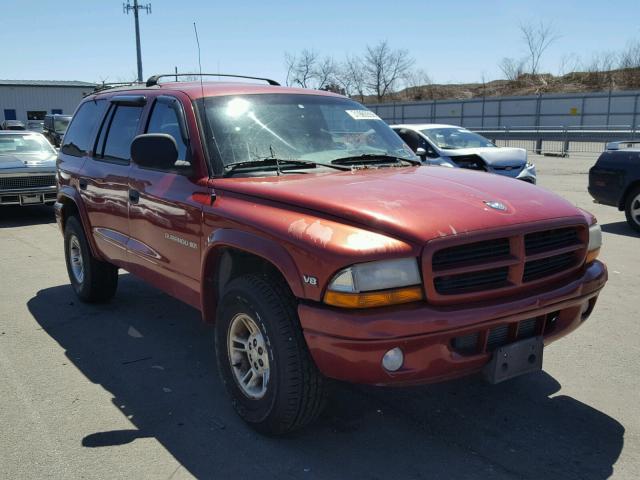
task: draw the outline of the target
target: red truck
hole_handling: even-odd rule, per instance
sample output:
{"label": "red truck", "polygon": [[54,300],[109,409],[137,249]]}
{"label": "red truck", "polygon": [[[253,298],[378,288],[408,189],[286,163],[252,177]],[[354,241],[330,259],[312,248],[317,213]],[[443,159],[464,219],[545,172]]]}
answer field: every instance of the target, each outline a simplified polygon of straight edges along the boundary
{"label": "red truck", "polygon": [[543,347],[576,329],[591,313],[608,276],[605,265],[596,259],[602,241],[595,217],[550,192],[517,180],[465,170],[423,166],[404,142],[375,114],[350,99],[327,92],[281,87],[275,83],[163,82],[158,75],[143,85],[100,90],[84,99],[73,117],[59,154],[56,217],[64,236],[65,255],[71,284],[79,298],[88,302],[109,301],[115,294],[121,268],[200,310],[204,321],[214,324],[219,373],[239,415],[257,430],[277,435],[310,423],[321,411],[330,379],[376,385],[411,385],[440,381],[482,372],[489,381],[497,382],[541,368]]}

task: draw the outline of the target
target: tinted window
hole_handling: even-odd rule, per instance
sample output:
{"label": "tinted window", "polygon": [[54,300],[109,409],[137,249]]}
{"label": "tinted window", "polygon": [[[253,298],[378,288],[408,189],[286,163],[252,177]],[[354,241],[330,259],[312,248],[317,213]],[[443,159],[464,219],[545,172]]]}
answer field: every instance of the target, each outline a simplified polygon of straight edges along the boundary
{"label": "tinted window", "polygon": [[88,101],[82,105],[75,115],[64,137],[64,143],[61,149],[63,153],[75,156],[84,156],[90,148],[91,138],[97,124],[101,118],[103,112],[106,105],[106,101]]}
{"label": "tinted window", "polygon": [[130,160],[130,149],[131,143],[137,132],[139,122],[143,107],[118,105],[111,119],[108,127],[107,134],[102,156],[106,158],[128,161]]}
{"label": "tinted window", "polygon": [[178,150],[178,161],[177,166],[189,164],[187,152],[187,146],[182,138],[178,116],[173,102],[160,101],[156,101],[148,124],[147,133],[161,133],[170,135],[175,139]]}

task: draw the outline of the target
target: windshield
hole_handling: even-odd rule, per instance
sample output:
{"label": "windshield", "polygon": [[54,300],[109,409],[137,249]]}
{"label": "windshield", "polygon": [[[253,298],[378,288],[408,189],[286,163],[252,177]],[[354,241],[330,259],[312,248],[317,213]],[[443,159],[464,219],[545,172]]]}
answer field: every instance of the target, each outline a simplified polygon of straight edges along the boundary
{"label": "windshield", "polygon": [[361,105],[345,98],[318,95],[266,94],[212,97],[205,99],[207,122],[210,131],[209,140],[218,151],[225,166],[236,163],[274,157],[284,160],[296,159],[327,163],[340,158],[364,155],[389,155],[404,159],[416,160],[415,155],[393,131],[381,119]]}
{"label": "windshield", "polygon": [[19,155],[24,154],[49,155],[57,153],[49,143],[43,136],[36,134],[29,135],[19,134],[0,134],[0,155]]}
{"label": "windshield", "polygon": [[69,125],[71,118],[72,117],[67,117],[69,118],[58,118],[54,119],[54,128],[55,132],[61,133],[65,133]]}
{"label": "windshield", "polygon": [[443,128],[437,128],[420,130],[422,133],[438,147],[444,149],[458,149],[467,148],[490,147],[495,147],[495,145],[482,136],[462,128],[452,127],[447,127]]}

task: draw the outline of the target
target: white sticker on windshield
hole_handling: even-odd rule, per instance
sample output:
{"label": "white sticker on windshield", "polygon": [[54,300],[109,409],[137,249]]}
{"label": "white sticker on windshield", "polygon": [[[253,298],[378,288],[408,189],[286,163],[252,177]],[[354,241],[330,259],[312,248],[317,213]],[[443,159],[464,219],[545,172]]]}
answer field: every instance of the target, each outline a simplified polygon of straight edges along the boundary
{"label": "white sticker on windshield", "polygon": [[374,112],[367,110],[346,110],[345,112],[355,120],[382,120]]}

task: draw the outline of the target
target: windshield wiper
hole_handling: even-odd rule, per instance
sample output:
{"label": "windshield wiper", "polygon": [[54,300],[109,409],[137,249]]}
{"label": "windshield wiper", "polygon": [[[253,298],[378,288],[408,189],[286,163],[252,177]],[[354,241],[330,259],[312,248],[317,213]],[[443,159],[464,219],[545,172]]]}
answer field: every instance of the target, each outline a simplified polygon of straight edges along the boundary
{"label": "windshield wiper", "polygon": [[224,169],[225,175],[231,174],[238,169],[265,166],[275,166],[279,171],[281,167],[293,165],[303,165],[322,166],[339,170],[346,171],[351,170],[351,168],[346,166],[335,165],[328,163],[319,162],[307,160],[293,159],[281,159],[270,156],[264,158],[234,163],[225,166]]}
{"label": "windshield wiper", "polygon": [[421,162],[417,160],[407,159],[391,155],[384,153],[386,154],[364,154],[339,158],[331,161],[332,164],[341,164],[345,165],[360,164],[382,164],[389,163],[390,159],[394,163],[405,161],[413,165],[421,165]]}

